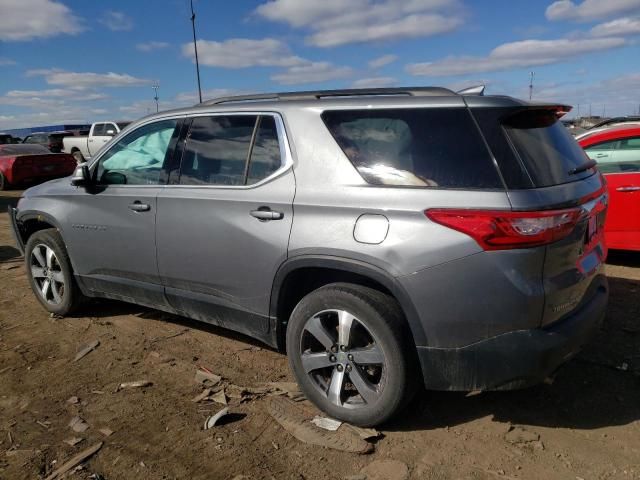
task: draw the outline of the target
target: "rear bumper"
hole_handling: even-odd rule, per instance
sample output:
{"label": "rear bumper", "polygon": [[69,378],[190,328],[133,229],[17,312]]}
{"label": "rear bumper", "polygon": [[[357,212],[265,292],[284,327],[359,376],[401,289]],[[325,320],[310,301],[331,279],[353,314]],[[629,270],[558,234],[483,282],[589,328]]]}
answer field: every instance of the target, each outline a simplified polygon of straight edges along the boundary
{"label": "rear bumper", "polygon": [[9,205],[8,210],[8,214],[9,214],[11,230],[16,244],[22,255],[24,255],[25,246],[19,231],[16,218],[17,211],[18,210]]}
{"label": "rear bumper", "polygon": [[417,347],[426,388],[436,390],[457,390],[461,391],[484,390],[503,390],[521,388],[540,383],[580,350],[588,341],[604,320],[608,298],[608,286],[604,276],[592,299],[568,317],[545,328],[515,331],[503,334],[460,348],[443,348]]}

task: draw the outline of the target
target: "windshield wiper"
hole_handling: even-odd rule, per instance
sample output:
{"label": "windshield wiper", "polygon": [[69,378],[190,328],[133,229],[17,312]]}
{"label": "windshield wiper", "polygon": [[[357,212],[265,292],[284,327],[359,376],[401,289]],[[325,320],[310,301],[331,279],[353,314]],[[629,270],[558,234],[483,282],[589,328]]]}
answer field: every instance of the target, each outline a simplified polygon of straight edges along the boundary
{"label": "windshield wiper", "polygon": [[574,175],[583,172],[592,168],[596,166],[597,164],[598,163],[594,160],[589,160],[583,164],[573,169],[568,172],[569,175]]}

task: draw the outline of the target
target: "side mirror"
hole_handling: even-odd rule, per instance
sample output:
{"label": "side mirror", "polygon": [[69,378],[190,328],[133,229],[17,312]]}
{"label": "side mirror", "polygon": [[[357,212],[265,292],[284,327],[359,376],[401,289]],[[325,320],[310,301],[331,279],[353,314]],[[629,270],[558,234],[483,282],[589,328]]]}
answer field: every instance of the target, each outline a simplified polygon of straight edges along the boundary
{"label": "side mirror", "polygon": [[91,182],[90,172],[88,166],[86,162],[85,162],[78,165],[74,172],[71,180],[71,184],[75,186],[89,186]]}
{"label": "side mirror", "polygon": [[114,136],[116,134],[115,130],[111,129],[110,129],[106,131],[106,136]]}

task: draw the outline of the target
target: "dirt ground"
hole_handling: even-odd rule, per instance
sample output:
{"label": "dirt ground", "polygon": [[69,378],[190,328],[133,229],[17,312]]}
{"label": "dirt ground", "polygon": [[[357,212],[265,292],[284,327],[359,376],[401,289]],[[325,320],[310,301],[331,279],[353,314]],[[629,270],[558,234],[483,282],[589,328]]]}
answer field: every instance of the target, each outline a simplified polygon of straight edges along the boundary
{"label": "dirt ground", "polygon": [[[13,245],[5,207],[21,194],[15,191],[0,197],[0,479],[44,478],[75,454],[101,441],[105,445],[69,478],[140,479],[273,479],[365,479],[359,472],[374,461],[396,460],[406,465],[411,479],[640,479],[640,255],[612,253],[607,268],[611,289],[609,313],[604,328],[585,351],[559,371],[554,383],[522,391],[476,394],[425,392],[384,429],[373,454],[358,455],[306,445],[289,435],[267,413],[267,397],[232,406],[234,421],[203,431],[204,420],[221,407],[191,401],[203,388],[193,380],[197,366],[204,366],[237,386],[256,387],[268,382],[292,380],[285,356],[245,337],[141,307],[106,301],[93,303],[76,318],[52,319],[39,305],[28,286],[22,259]],[[101,345],[76,363],[72,361],[81,346],[98,339]],[[120,382],[149,380],[151,387],[116,390]],[[84,433],[75,433],[68,425],[78,415],[90,426]],[[73,436],[84,440],[73,447],[63,442]],[[104,427],[114,431],[109,437],[100,432]],[[390,478],[404,478],[398,468]],[[76,405],[68,402],[71,396],[79,397]],[[370,470],[383,472],[374,465]]]}

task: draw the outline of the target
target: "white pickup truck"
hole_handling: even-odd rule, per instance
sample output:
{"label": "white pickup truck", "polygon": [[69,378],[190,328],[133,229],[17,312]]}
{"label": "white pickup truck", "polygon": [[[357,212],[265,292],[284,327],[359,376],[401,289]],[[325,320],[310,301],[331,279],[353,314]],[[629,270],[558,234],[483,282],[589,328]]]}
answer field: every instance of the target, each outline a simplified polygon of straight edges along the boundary
{"label": "white pickup truck", "polygon": [[94,155],[114,136],[122,130],[130,122],[98,122],[92,124],[90,131],[88,136],[71,136],[63,138],[63,147],[62,151],[73,155],[77,162],[80,163],[90,159]]}

